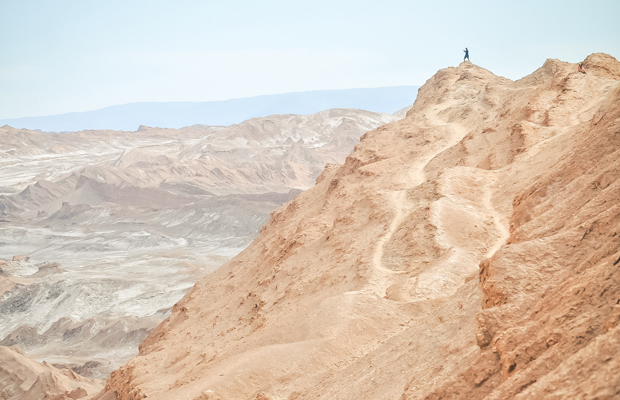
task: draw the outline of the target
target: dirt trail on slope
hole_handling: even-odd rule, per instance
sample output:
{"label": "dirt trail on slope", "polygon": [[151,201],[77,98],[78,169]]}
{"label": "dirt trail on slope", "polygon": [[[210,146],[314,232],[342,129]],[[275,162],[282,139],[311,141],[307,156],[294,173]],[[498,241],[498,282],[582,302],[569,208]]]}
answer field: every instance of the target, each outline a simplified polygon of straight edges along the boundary
{"label": "dirt trail on slope", "polygon": [[[444,102],[441,107],[436,107],[433,111],[426,114],[429,127],[436,129],[447,128],[450,133],[444,145],[414,161],[406,170],[407,184],[405,189],[386,193],[389,198],[389,203],[394,211],[394,216],[385,235],[378,240],[373,254],[373,273],[368,287],[362,290],[366,293],[370,292],[379,297],[386,297],[386,291],[391,284],[390,276],[406,273],[403,271],[395,271],[384,266],[383,259],[385,245],[390,241],[411,209],[411,204],[407,198],[407,191],[424,183],[427,179],[424,170],[428,163],[439,154],[460,142],[468,132],[467,128],[457,123],[447,123],[439,116],[440,112],[455,105],[455,101]],[[407,298],[406,293],[401,294]]]}
{"label": "dirt trail on slope", "polygon": [[510,236],[509,226],[506,218],[493,207],[492,200],[493,192],[491,188],[492,184],[496,184],[500,176],[496,173],[493,180],[484,186],[484,194],[482,203],[487,211],[491,214],[495,228],[499,232],[499,236],[495,243],[491,246],[486,254],[486,258],[490,258],[506,243]]}

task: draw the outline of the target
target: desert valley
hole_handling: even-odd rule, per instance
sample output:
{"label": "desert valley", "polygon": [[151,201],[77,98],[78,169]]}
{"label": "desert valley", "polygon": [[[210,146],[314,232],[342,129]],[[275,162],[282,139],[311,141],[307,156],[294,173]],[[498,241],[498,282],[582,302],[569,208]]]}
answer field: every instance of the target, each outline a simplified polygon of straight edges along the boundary
{"label": "desert valley", "polygon": [[404,117],[404,112],[395,115],[345,109],[334,109],[307,116],[282,115],[253,119],[231,127],[195,126],[177,130],[142,127],[136,132],[104,131],[82,131],[74,133],[48,133],[0,127],[2,194],[0,198],[0,249],[7,259],[1,260],[0,344],[4,346],[18,346],[34,359],[78,371],[83,375],[101,379],[136,355],[139,343],[168,314],[173,306],[198,280],[247,246],[274,209],[312,185],[326,163],[342,163],[362,134],[377,127]]}
{"label": "desert valley", "polygon": [[620,62],[608,54],[594,53],[583,61],[586,74],[577,71],[577,64],[551,59],[526,77],[512,82],[468,61],[436,72],[420,89],[415,104],[395,114],[337,108],[310,115],[273,115],[226,127],[197,125],[179,129],[140,127],[137,132],[95,131],[52,133],[1,127],[0,137],[0,399],[196,400],[407,399],[620,399],[620,99]]}

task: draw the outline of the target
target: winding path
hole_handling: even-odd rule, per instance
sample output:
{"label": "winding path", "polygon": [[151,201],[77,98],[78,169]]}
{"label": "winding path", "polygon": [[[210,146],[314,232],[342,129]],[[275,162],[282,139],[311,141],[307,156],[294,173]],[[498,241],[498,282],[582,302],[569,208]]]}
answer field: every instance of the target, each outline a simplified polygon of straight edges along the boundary
{"label": "winding path", "polygon": [[[385,297],[387,289],[393,284],[391,277],[406,273],[406,271],[395,271],[385,266],[383,262],[385,247],[409,213],[412,207],[407,198],[407,191],[425,182],[427,178],[424,170],[430,161],[442,152],[459,143],[470,132],[463,126],[456,123],[447,123],[438,116],[440,112],[452,106],[454,102],[442,103],[442,108],[436,109],[431,113],[427,114],[428,126],[438,128],[447,128],[449,135],[442,146],[416,160],[407,170],[407,184],[406,189],[387,193],[389,203],[394,211],[394,216],[386,232],[377,242],[373,253],[372,266],[372,273],[369,283],[362,292],[375,295],[379,297]],[[502,215],[495,210],[491,202],[492,192],[491,187],[498,179],[496,172],[484,171],[495,175],[494,179],[485,183],[481,204],[482,211],[491,216],[496,230],[500,234],[485,254],[487,258],[492,256],[507,241],[509,234],[507,224]]]}
{"label": "winding path", "polygon": [[390,283],[390,276],[404,273],[406,271],[394,271],[388,268],[383,265],[383,257],[385,249],[385,245],[389,242],[408,213],[410,206],[407,200],[407,191],[425,182],[426,180],[425,168],[432,159],[447,149],[459,143],[468,132],[466,128],[461,125],[454,123],[446,123],[437,115],[442,111],[452,106],[454,102],[445,102],[441,108],[433,110],[433,113],[425,115],[429,122],[429,126],[437,128],[448,127],[450,134],[444,145],[439,147],[432,152],[424,155],[414,162],[407,171],[408,184],[406,189],[389,193],[390,201],[395,212],[394,217],[386,233],[377,242],[373,255],[373,273],[368,287],[374,294],[380,297],[385,297],[387,289]]}
{"label": "winding path", "polygon": [[[487,211],[491,214],[495,227],[499,233],[499,237],[486,253],[486,258],[492,257],[510,237],[510,234],[507,223],[502,215],[496,211],[491,202],[492,192],[490,187],[491,183],[487,183],[484,187],[483,205]],[[494,181],[492,183],[496,183],[498,178],[496,174]]]}

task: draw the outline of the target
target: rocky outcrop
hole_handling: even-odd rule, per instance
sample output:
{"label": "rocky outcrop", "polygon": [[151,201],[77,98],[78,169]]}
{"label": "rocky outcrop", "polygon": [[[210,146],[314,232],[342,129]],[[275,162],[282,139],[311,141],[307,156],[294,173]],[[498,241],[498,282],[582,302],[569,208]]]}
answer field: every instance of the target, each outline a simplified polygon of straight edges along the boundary
{"label": "rocky outcrop", "polygon": [[204,279],[173,308],[173,313],[142,342],[139,356],[112,374],[100,398],[135,399],[407,399],[614,398],[620,394],[618,349],[620,238],[620,63],[610,56],[595,53],[584,61],[587,74],[578,73],[576,65],[551,59],[529,76],[512,83],[468,62],[440,71],[424,85],[407,117],[366,134],[342,166],[328,168],[317,180],[317,185],[274,212],[256,240],[242,253]]}
{"label": "rocky outcrop", "polygon": [[41,399],[66,400],[84,399],[92,397],[102,386],[102,381],[83,377],[68,369],[58,369],[46,363],[39,363],[29,358],[18,348],[11,348],[0,346],[0,399],[7,400],[37,400]]}

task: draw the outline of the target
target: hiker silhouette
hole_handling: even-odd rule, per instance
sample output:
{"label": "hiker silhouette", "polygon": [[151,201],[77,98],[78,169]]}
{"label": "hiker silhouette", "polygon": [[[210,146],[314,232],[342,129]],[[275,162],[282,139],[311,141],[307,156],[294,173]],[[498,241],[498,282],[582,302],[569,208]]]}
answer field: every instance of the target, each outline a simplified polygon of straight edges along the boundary
{"label": "hiker silhouette", "polygon": [[465,52],[464,61],[466,60],[469,61],[469,52],[468,48],[465,48],[463,51]]}

